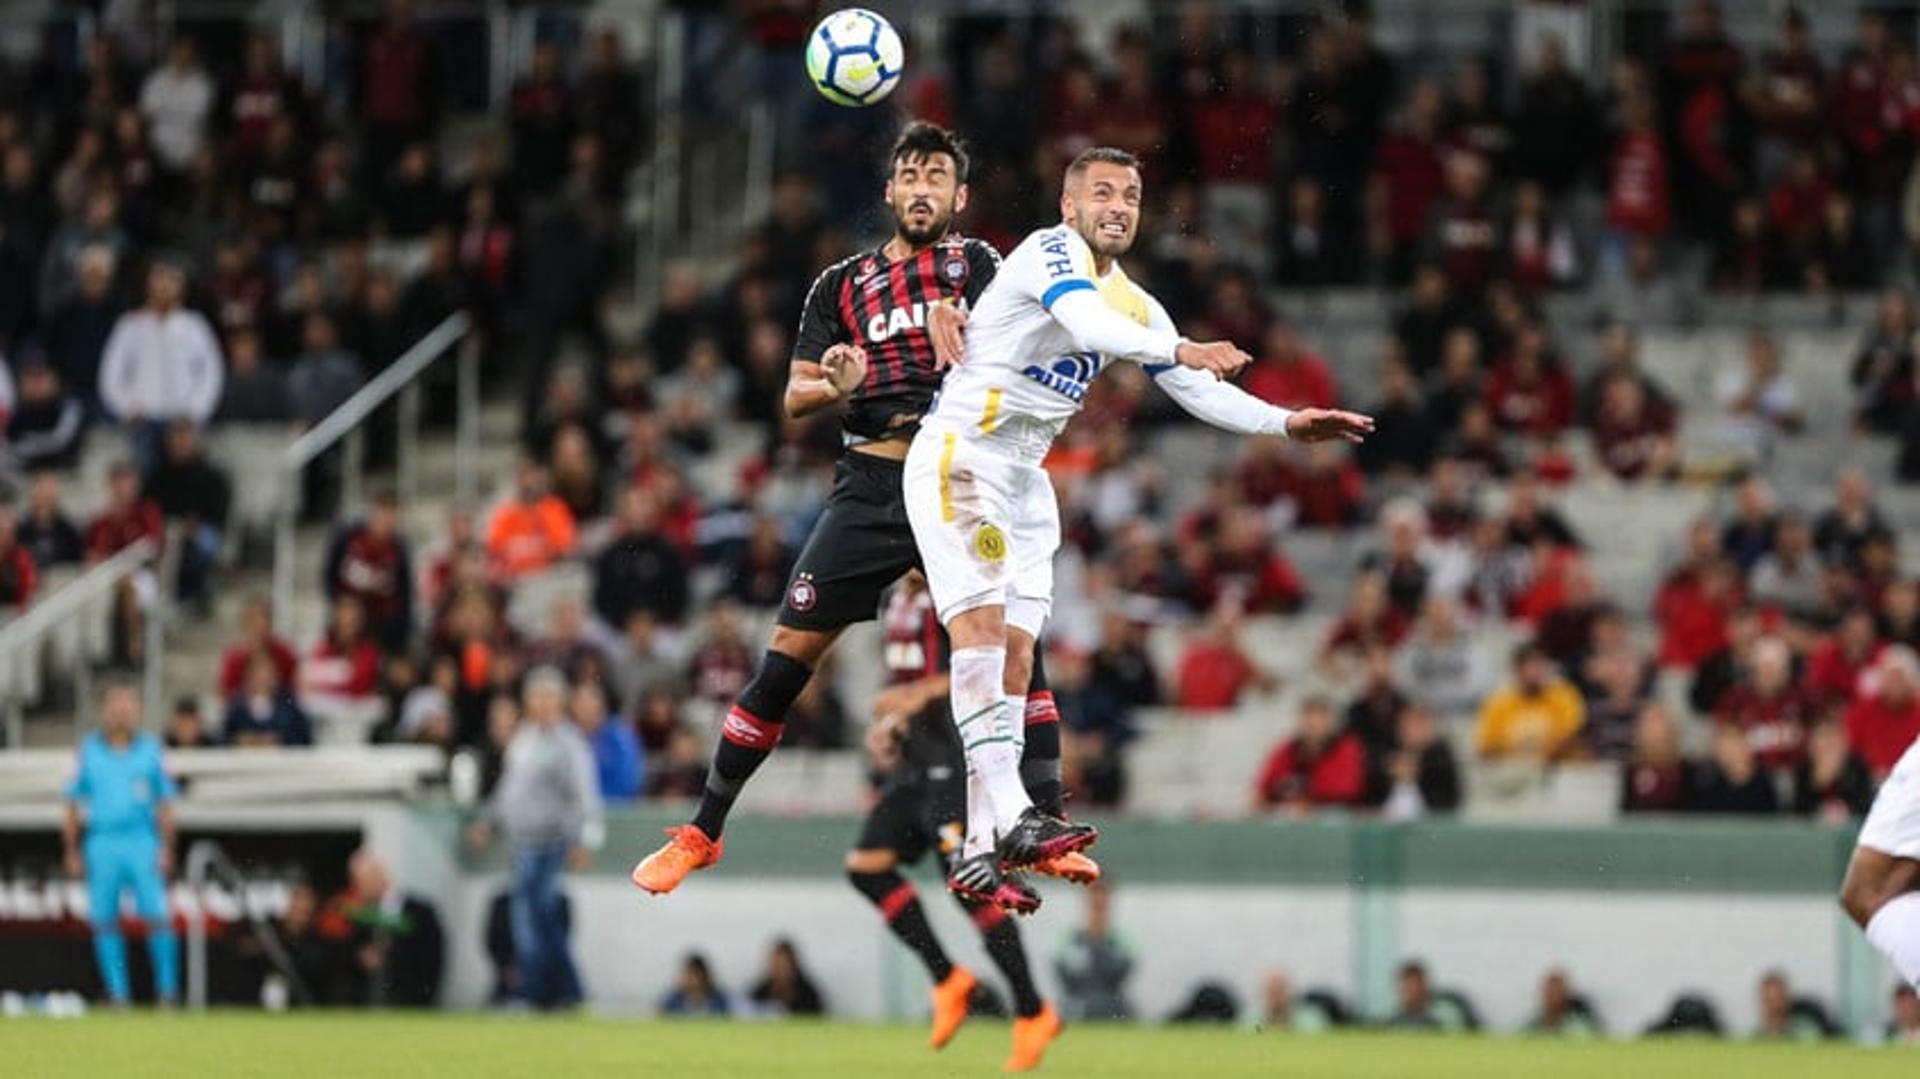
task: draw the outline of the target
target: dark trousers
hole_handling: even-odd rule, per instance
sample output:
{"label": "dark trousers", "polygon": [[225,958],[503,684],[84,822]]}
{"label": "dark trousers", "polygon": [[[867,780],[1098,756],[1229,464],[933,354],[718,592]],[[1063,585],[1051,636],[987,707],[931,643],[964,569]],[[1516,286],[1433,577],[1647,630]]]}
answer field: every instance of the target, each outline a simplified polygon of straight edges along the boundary
{"label": "dark trousers", "polygon": [[566,918],[561,886],[568,850],[565,843],[521,847],[513,851],[509,914],[520,980],[518,999],[535,1008],[567,1007],[581,1002],[581,985],[568,947]]}

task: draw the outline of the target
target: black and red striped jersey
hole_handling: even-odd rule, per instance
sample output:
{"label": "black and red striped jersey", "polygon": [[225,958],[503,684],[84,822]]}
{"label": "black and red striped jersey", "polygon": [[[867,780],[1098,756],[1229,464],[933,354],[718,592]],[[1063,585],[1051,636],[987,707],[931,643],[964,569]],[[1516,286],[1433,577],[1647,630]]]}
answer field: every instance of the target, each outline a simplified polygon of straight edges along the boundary
{"label": "black and red striped jersey", "polygon": [[[930,593],[924,589],[911,592],[903,586],[893,589],[881,614],[887,682],[893,686],[945,674],[949,664],[949,644]],[[902,745],[902,765],[922,781],[937,781],[965,773],[965,757],[957,729],[951,721],[947,694],[941,694],[909,721]]]}
{"label": "black and red striped jersey", "polygon": [[900,586],[892,591],[881,614],[885,663],[888,685],[902,684],[940,675],[948,669],[947,638],[941,625],[931,594],[924,589],[912,591]]}
{"label": "black and red striped jersey", "polygon": [[997,252],[983,241],[954,234],[899,261],[888,260],[882,248],[851,256],[825,269],[813,282],[805,302],[793,354],[796,360],[817,362],[833,344],[849,343],[866,349],[869,365],[864,384],[852,395],[843,414],[843,428],[853,441],[912,435],[940,385],[926,319],[929,306],[944,299],[958,299],[971,307],[993,278],[1001,260]]}

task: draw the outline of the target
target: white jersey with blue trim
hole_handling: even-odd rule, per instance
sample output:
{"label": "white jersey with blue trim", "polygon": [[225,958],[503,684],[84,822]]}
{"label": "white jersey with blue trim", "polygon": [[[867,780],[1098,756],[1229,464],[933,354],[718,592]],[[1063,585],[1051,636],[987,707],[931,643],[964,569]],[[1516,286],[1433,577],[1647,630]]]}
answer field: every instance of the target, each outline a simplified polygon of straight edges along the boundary
{"label": "white jersey with blue trim", "polygon": [[1137,362],[1188,412],[1214,425],[1248,434],[1284,434],[1287,411],[1267,404],[1204,372],[1174,364],[1181,338],[1163,305],[1129,279],[1116,260],[1104,275],[1098,273],[1092,251],[1078,232],[1064,223],[1033,232],[1006,257],[997,275],[968,314],[965,361],[949,371],[923,425],[974,435],[995,436],[1042,452],[1080,409],[1091,382],[1116,359]]}
{"label": "white jersey with blue trim", "polygon": [[[965,426],[986,434],[1016,418],[1040,421],[1056,434],[1080,408],[1091,382],[1113,359],[1139,359],[1155,364],[1170,364],[1179,338],[1162,306],[1131,282],[1116,261],[1104,278],[1096,274],[1093,255],[1084,239],[1071,227],[1061,224],[1032,233],[1003,260],[1001,269],[968,315],[965,361],[948,373],[928,421],[947,427]],[[1130,320],[1147,355],[1113,355],[1083,347],[1072,331],[1055,317],[1055,309],[1094,297]]]}

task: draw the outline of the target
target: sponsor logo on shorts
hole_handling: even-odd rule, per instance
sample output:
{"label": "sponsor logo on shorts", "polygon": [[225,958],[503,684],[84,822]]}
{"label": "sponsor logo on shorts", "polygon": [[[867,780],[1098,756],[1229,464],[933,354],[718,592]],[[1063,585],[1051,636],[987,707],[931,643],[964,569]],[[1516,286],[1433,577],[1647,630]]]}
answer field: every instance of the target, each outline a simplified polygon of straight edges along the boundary
{"label": "sponsor logo on shorts", "polygon": [[789,608],[797,612],[806,612],[814,608],[818,599],[817,589],[810,577],[802,576],[794,581],[788,592],[787,601]]}
{"label": "sponsor logo on shorts", "polygon": [[983,562],[998,563],[1004,561],[1007,553],[1006,539],[1003,532],[992,523],[983,523],[975,533],[973,541],[974,552]]}

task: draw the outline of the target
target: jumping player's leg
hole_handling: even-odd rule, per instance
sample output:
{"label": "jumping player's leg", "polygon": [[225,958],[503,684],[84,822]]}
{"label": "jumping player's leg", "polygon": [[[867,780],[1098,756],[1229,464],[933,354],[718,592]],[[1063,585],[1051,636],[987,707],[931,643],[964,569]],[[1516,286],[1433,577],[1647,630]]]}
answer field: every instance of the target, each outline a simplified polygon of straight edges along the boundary
{"label": "jumping player's leg", "polygon": [[913,536],[900,506],[900,465],[851,453],[842,460],[828,505],[798,559],[769,645],[756,672],[725,718],[698,810],[688,826],[669,830],[670,841],[636,866],[631,878],[637,887],[656,895],[672,891],[692,872],[716,863],[724,850],[721,841],[727,817],[747,782],[780,741],[789,710],[844,627],[874,618],[883,591],[916,563]]}
{"label": "jumping player's leg", "polygon": [[1007,636],[1004,605],[984,603],[954,614],[946,624],[950,640],[950,704],[966,757],[969,780],[968,834],[961,853],[967,858],[991,850],[996,833],[1009,832],[1031,803],[1019,779],[1019,754],[1006,690]]}
{"label": "jumping player's leg", "polygon": [[727,817],[742,788],[777,745],[783,733],[787,713],[838,636],[841,629],[815,630],[777,624],[757,670],[730,710],[723,724],[702,796],[692,824],[712,840],[721,838]]}
{"label": "jumping player's leg", "polygon": [[1046,676],[1041,647],[1037,643],[1032,654],[1032,671],[1022,723],[1024,738],[1020,767],[1022,781],[1035,805],[1050,816],[1065,818],[1064,793],[1061,765],[1061,742],[1058,710]]}
{"label": "jumping player's leg", "polygon": [[1916,742],[1902,757],[1880,789],[1864,823],[1841,889],[1841,905],[1908,983],[1920,988],[1920,742]]}

